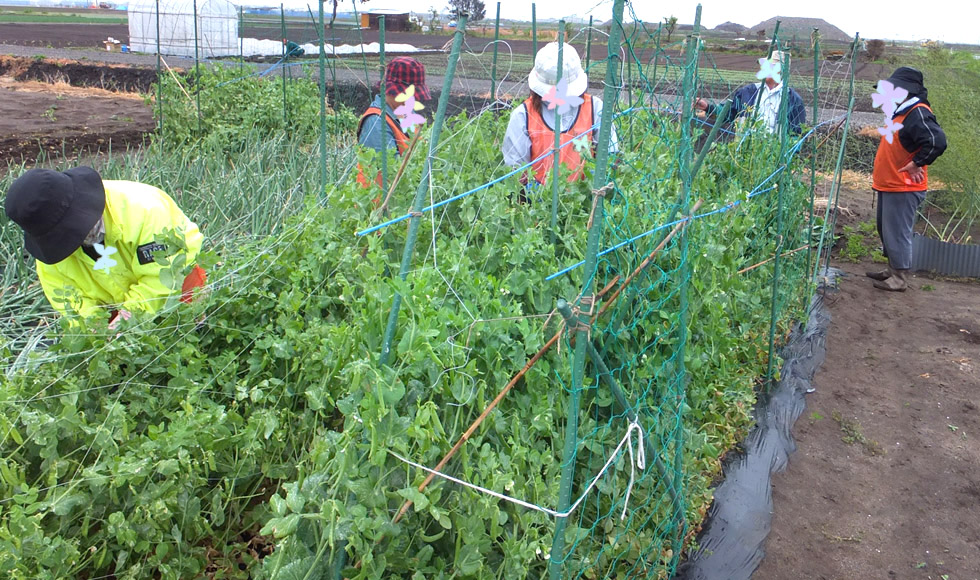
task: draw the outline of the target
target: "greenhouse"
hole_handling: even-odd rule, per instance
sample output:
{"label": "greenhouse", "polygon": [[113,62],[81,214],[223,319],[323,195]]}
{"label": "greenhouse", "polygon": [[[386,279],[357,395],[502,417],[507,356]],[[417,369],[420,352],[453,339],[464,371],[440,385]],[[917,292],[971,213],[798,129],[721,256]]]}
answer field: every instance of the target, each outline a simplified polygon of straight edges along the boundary
{"label": "greenhouse", "polygon": [[179,56],[198,56],[206,58],[239,55],[238,10],[236,5],[226,0],[204,0],[200,3],[193,0],[135,0],[128,8],[130,47],[132,51],[156,53]]}

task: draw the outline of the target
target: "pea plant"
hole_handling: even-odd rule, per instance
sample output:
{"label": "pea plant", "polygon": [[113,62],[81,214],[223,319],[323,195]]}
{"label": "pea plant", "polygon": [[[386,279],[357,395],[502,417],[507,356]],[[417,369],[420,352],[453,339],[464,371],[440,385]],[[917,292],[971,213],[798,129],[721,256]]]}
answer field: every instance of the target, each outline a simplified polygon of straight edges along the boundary
{"label": "pea plant", "polygon": [[[554,306],[563,297],[584,312],[581,272],[544,279],[583,258],[596,196],[585,180],[567,185],[559,199],[558,230],[552,242],[550,198],[521,195],[525,186],[499,162],[499,144],[507,119],[490,115],[451,118],[432,166],[431,202],[500,181],[423,215],[413,270],[404,282],[396,275],[405,239],[404,223],[358,238],[353,233],[384,219],[370,202],[379,193],[352,182],[338,185],[324,205],[313,196],[269,236],[248,237],[204,258],[213,287],[205,297],[152,318],[136,315],[112,331],[96,320],[83,333],[65,326],[43,359],[3,378],[0,399],[0,570],[9,578],[539,578],[549,569],[555,526],[553,515],[440,479],[419,491],[426,473],[399,459],[435,466],[511,379],[558,332],[562,337],[523,376],[442,470],[445,474],[539,507],[556,508],[568,416],[577,416],[574,495],[578,496],[611,459],[569,522],[562,549],[566,574],[586,577],[668,577],[675,552],[690,541],[708,506],[721,458],[751,427],[751,409],[768,361],[767,339],[772,324],[781,337],[804,303],[803,253],[785,259],[777,319],[772,319],[773,254],[793,240],[807,240],[807,187],[791,162],[768,194],[756,186],[775,170],[777,139],[717,144],[691,186],[701,209],[641,271],[637,269],[663,236],[650,232],[666,221],[682,189],[672,150],[680,135],[675,121],[646,112],[651,133],[624,148],[602,218],[603,246],[623,245],[602,256],[593,286],[613,288],[638,271],[613,302],[610,291],[596,298],[591,339],[608,372],[589,362],[579,408],[569,407],[572,340]],[[611,453],[626,431],[626,416],[641,425],[650,444],[645,468]],[[391,215],[408,213],[424,162],[409,162],[392,196]],[[382,341],[394,293],[403,296],[391,366],[378,365]],[[626,411],[609,386],[611,379],[624,394]],[[316,174],[297,177],[313,193]],[[777,199],[786,209],[783,223],[776,219]],[[409,499],[413,504],[401,519],[394,517]]]}

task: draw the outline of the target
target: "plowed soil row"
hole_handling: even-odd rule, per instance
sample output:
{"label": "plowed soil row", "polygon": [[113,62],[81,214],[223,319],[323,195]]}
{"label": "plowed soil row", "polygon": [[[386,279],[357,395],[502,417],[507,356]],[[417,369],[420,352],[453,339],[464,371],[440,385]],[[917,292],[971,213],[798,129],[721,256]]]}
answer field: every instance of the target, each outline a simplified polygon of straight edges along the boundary
{"label": "plowed soil row", "polygon": [[70,156],[83,152],[122,148],[141,143],[146,133],[153,130],[154,122],[151,107],[139,91],[148,90],[156,71],[96,64],[0,57],[0,172],[8,162],[33,164],[39,157]]}

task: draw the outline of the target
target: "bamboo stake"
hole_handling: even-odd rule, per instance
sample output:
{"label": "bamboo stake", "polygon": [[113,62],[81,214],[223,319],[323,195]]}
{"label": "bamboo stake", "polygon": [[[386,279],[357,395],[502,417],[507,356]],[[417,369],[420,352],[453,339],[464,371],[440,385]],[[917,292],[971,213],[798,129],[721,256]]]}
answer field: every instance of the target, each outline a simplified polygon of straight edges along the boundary
{"label": "bamboo stake", "polygon": [[386,19],[385,15],[379,15],[378,19],[379,25],[379,44],[380,72],[381,77],[379,94],[381,103],[381,121],[385,132],[381,141],[381,183],[382,191],[384,191],[389,187],[388,176],[387,130],[388,112],[387,102],[385,42],[386,24]]}
{"label": "bamboo stake", "polygon": [[[757,268],[765,264],[774,260],[776,256],[773,256],[763,261],[738,271],[737,270],[737,274],[742,274]],[[792,250],[789,250],[781,254],[780,257],[785,257],[808,248],[811,246],[808,244]]]}
{"label": "bamboo stake", "polygon": [[172,69],[162,56],[160,56],[160,61],[162,62],[174,79],[178,86],[188,99],[188,100],[192,100],[192,98],[182,84]]}
{"label": "bamboo stake", "polygon": [[421,130],[417,129],[412,139],[409,144],[409,147],[405,154],[401,164],[391,184],[384,200],[380,207],[381,212],[383,215],[387,213],[387,207],[395,189],[400,181],[403,174],[421,136]]}

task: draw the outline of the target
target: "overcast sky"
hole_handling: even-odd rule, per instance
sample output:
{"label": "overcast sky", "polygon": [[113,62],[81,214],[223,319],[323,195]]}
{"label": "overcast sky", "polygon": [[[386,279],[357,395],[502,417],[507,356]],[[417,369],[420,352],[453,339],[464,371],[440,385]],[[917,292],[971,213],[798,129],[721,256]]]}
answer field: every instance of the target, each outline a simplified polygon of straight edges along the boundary
{"label": "overcast sky", "polygon": [[[980,44],[980,7],[972,0],[938,0],[930,2],[921,0],[896,0],[889,2],[870,2],[862,0],[761,0],[702,0],[702,25],[711,28],[729,20],[749,27],[775,16],[788,16],[822,18],[850,35],[860,33],[863,38],[876,38],[913,40],[932,39],[952,42]],[[593,16],[597,22],[611,18],[612,0],[536,0],[537,18],[584,17]],[[673,15],[682,23],[693,23],[697,0],[671,0],[667,2],[652,0],[638,0],[633,3],[638,18],[652,22],[660,21],[663,17]],[[364,8],[387,8],[425,12],[431,5],[444,11],[447,0],[370,0]],[[502,0],[501,5],[501,18],[531,20],[531,0]],[[495,0],[485,0],[488,18],[493,18],[496,8]],[[287,6],[304,6],[307,0],[285,0]],[[343,0],[340,11],[350,11],[350,0]],[[246,0],[246,4],[263,4],[262,0]]]}

